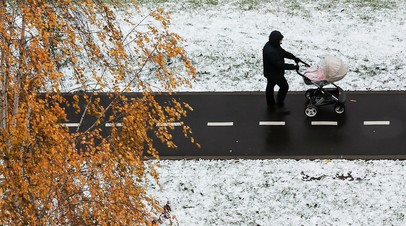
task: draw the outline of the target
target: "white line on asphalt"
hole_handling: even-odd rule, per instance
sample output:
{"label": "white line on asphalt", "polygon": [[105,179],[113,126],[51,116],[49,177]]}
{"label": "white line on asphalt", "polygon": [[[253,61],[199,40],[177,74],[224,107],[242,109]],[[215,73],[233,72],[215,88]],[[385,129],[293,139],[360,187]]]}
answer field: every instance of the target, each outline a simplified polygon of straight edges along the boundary
{"label": "white line on asphalt", "polygon": [[364,125],[390,125],[390,121],[364,121]]}
{"label": "white line on asphalt", "polygon": [[116,127],[122,127],[122,123],[107,123],[106,122],[105,127],[113,127],[113,125]]}
{"label": "white line on asphalt", "polygon": [[208,121],[207,126],[211,127],[215,127],[228,126],[233,126],[233,122],[209,122]]}
{"label": "white line on asphalt", "polygon": [[328,125],[332,125],[334,126],[338,125],[338,122],[336,121],[313,121],[312,120],[311,125],[317,126],[321,125],[320,126]]}
{"label": "white line on asphalt", "polygon": [[181,126],[181,123],[179,122],[173,122],[169,123],[157,123],[157,126],[160,127],[166,127],[168,126],[177,127]]}
{"label": "white line on asphalt", "polygon": [[81,124],[79,123],[62,123],[63,126],[70,127],[77,127]]}
{"label": "white line on asphalt", "polygon": [[283,126],[285,125],[285,121],[260,121],[259,124],[261,126]]}

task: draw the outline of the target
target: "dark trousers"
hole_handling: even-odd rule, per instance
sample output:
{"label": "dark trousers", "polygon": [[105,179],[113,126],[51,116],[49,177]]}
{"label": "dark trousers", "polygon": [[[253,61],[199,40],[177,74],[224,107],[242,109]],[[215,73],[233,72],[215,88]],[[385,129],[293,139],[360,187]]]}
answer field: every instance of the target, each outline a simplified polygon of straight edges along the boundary
{"label": "dark trousers", "polygon": [[269,106],[273,106],[275,105],[274,92],[274,88],[276,85],[279,86],[279,89],[276,100],[276,104],[280,107],[283,107],[284,103],[289,87],[289,86],[285,77],[281,77],[283,78],[271,79],[267,78],[266,97],[267,105]]}

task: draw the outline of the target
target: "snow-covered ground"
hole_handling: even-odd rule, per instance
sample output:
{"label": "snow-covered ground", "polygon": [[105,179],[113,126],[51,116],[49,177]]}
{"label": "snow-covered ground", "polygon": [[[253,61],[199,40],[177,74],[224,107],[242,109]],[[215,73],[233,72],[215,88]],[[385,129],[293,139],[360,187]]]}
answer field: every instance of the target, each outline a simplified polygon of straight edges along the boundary
{"label": "snow-covered ground", "polygon": [[[311,64],[317,64],[319,57],[325,54],[335,55],[345,60],[350,70],[347,77],[336,83],[346,90],[406,90],[406,0],[393,1],[381,0],[299,1],[277,0],[264,3],[253,0],[229,1],[221,2],[213,0],[206,2],[217,3],[197,6],[200,1],[170,2],[162,5],[172,11],[172,29],[188,41],[187,50],[197,68],[198,73],[192,89],[184,88],[178,91],[264,91],[266,82],[262,75],[262,48],[272,30],[279,30],[285,35],[283,47]],[[160,175],[162,187],[155,186],[151,188],[151,193],[164,204],[168,201],[179,225],[406,225],[406,162],[400,161],[292,160],[231,160],[161,161]],[[300,91],[308,88],[294,72],[288,72],[287,76],[291,90]]]}
{"label": "snow-covered ground", "polygon": [[301,160],[201,160],[199,161],[162,161],[160,171],[162,189],[154,188],[153,193],[156,198],[164,203],[169,202],[179,225],[250,225],[254,226],[287,225],[406,225],[406,184],[405,177],[406,161],[370,161],[322,160],[315,161]]}
{"label": "snow-covered ground", "polygon": [[[327,54],[337,55],[349,64],[350,73],[339,85],[345,90],[406,90],[406,83],[402,82],[406,79],[406,1],[398,0],[396,8],[389,9],[385,8],[380,10],[366,7],[357,7],[349,3],[345,4],[340,1],[304,1],[301,5],[291,9],[286,9],[282,7],[287,1],[280,0],[258,5],[255,10],[243,10],[239,4],[226,3],[217,5],[206,5],[198,8],[188,7],[173,10],[172,17],[173,30],[187,40],[188,44],[187,50],[198,70],[197,78],[192,89],[184,89],[184,91],[263,91],[265,87],[265,80],[262,75],[262,48],[272,30],[280,30],[285,37],[282,46],[286,49],[310,64],[317,64],[321,56]],[[287,75],[292,90],[305,90],[306,88],[298,74],[292,73]]]}

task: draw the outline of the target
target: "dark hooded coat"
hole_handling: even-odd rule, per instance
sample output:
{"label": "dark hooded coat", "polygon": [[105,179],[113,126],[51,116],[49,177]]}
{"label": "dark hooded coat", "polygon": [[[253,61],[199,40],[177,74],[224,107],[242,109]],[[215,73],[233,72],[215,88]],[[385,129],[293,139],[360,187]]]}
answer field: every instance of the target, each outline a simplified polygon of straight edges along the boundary
{"label": "dark hooded coat", "polygon": [[293,64],[285,64],[285,58],[294,60],[298,60],[293,54],[286,51],[280,46],[280,42],[283,38],[283,35],[278,31],[272,31],[269,37],[269,41],[265,45],[263,49],[263,66],[264,76],[269,79],[278,79],[283,78],[286,70],[293,70],[297,69],[297,66]]}

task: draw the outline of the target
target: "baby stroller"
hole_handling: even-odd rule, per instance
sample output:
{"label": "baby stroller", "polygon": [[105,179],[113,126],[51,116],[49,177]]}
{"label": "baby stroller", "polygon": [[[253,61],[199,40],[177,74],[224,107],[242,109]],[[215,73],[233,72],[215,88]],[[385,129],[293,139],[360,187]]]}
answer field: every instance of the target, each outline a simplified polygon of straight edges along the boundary
{"label": "baby stroller", "polygon": [[[297,69],[297,73],[303,77],[305,84],[310,85],[316,86],[316,88],[309,89],[305,92],[305,96],[307,99],[307,103],[304,111],[305,115],[309,117],[313,117],[317,115],[318,111],[318,107],[326,105],[334,105],[334,111],[338,114],[343,114],[345,111],[345,106],[346,96],[343,90],[338,86],[334,82],[341,80],[348,72],[347,66],[339,58],[332,56],[328,55],[323,57],[317,67],[313,67],[309,68],[302,74]],[[332,85],[334,87],[328,88],[324,87],[328,85]]]}

